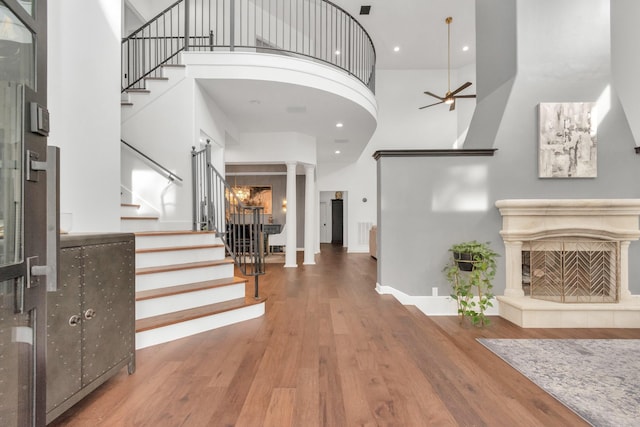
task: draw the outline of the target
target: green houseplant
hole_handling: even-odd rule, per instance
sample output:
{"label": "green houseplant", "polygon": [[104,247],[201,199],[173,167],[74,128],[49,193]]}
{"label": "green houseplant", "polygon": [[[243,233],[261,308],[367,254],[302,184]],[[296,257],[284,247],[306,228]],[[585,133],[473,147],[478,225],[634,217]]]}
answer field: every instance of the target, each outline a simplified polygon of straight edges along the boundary
{"label": "green houseplant", "polygon": [[451,297],[456,300],[461,323],[465,317],[469,319],[473,325],[483,326],[490,323],[485,314],[486,309],[493,306],[491,301],[493,297],[492,290],[492,281],[495,277],[496,267],[496,259],[499,255],[490,248],[489,243],[480,243],[475,240],[452,245],[449,250],[451,257],[450,261],[445,267],[444,272],[453,289]]}

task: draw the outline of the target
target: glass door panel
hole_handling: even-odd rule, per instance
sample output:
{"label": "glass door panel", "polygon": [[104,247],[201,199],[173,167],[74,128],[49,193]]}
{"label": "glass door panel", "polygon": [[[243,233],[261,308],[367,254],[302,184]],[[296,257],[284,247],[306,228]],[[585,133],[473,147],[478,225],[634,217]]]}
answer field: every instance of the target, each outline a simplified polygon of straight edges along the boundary
{"label": "glass door panel", "polygon": [[18,2],[32,17],[34,14],[34,6],[35,0],[18,0]]}
{"label": "glass door panel", "polygon": [[35,357],[34,345],[35,341],[32,312],[22,312],[24,286],[22,278],[0,282],[0,415],[0,425],[4,427],[25,426],[32,425],[33,410],[33,393]]}
{"label": "glass door panel", "polygon": [[14,83],[0,82],[0,267],[20,263],[23,259],[22,211],[23,176],[22,169],[23,161],[22,156],[23,151],[22,94],[21,86]]}
{"label": "glass door panel", "polygon": [[4,1],[0,1],[0,81],[10,81],[24,84],[35,89],[35,36],[22,21],[9,9]]}

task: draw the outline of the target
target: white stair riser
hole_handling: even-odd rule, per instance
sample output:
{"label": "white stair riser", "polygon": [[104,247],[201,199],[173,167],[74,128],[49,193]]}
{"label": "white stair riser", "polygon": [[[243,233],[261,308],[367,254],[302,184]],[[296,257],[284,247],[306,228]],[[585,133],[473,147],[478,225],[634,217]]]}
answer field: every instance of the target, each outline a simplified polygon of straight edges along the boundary
{"label": "white stair riser", "polygon": [[[153,94],[159,91],[164,91],[168,89],[171,82],[170,80],[152,79],[145,79],[145,85],[146,89],[150,91]],[[165,68],[167,67],[162,67]]]}
{"label": "white stair riser", "polygon": [[183,310],[245,297],[245,283],[238,284],[192,292],[139,301],[136,302],[136,319],[140,319]]}
{"label": "white stair riser", "polygon": [[221,243],[220,239],[216,237],[214,233],[189,233],[185,234],[167,235],[143,236],[136,236],[136,249],[143,249],[163,247],[176,247],[200,245],[217,244]]}
{"label": "white stair riser", "polygon": [[158,228],[158,219],[150,220],[142,219],[130,220],[122,219],[120,223],[121,231],[126,232],[151,231],[156,231]]}
{"label": "white stair riser", "polygon": [[206,261],[221,260],[225,258],[225,252],[224,247],[217,247],[215,248],[210,248],[168,251],[141,253],[136,253],[136,268],[143,268],[157,266],[161,266],[184,263]]}
{"label": "white stair riser", "polygon": [[148,274],[136,275],[136,292],[141,291],[185,284],[233,277],[234,271],[234,265],[230,263],[215,266],[190,269]]}
{"label": "white stair riser", "polygon": [[136,349],[140,349],[174,340],[243,321],[259,317],[263,315],[265,310],[264,303],[261,303],[201,318],[175,324],[164,327],[136,333]]}
{"label": "white stair riser", "polygon": [[171,80],[173,79],[177,80],[185,78],[186,72],[186,67],[173,67],[170,66],[166,67],[162,67],[162,76],[168,78],[171,83],[173,84],[176,83]]}
{"label": "white stair riser", "polygon": [[135,216],[139,215],[139,213],[140,209],[136,206],[121,206],[120,208],[120,212],[121,216]]}

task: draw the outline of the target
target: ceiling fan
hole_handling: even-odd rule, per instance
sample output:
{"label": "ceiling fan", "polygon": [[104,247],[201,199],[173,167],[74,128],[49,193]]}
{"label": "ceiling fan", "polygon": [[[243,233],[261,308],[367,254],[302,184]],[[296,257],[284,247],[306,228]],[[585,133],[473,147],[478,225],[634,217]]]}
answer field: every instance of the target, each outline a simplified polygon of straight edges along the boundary
{"label": "ceiling fan", "polygon": [[457,95],[462,91],[473,84],[470,82],[466,82],[455,90],[451,92],[450,85],[450,47],[450,25],[452,21],[452,17],[447,17],[445,21],[447,25],[448,41],[448,80],[448,89],[443,98],[428,91],[424,92],[426,94],[440,100],[441,101],[418,108],[422,109],[444,103],[450,105],[449,111],[453,111],[455,108],[457,98],[476,98],[476,94],[470,95]]}

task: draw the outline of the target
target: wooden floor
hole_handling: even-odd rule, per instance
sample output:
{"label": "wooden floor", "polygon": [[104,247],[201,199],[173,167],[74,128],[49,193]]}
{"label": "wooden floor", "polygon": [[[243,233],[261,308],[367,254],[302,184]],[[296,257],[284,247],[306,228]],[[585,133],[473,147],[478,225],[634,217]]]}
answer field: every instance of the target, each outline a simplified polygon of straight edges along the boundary
{"label": "wooden floor", "polygon": [[493,318],[491,326],[481,329],[459,325],[457,317],[428,317],[412,307],[404,307],[392,297],[375,293],[376,262],[366,254],[348,254],[340,247],[324,245],[315,265],[285,270],[281,265],[269,264],[267,275],[261,279],[262,293],[268,296],[266,315],[261,318],[138,351],[136,373],[130,376],[124,370],[50,425],[57,426],[377,426],[569,426],[586,425],[582,420],[475,341],[476,337],[521,338],[640,338],[640,329],[614,330],[565,329],[561,330],[521,329],[499,318]]}

